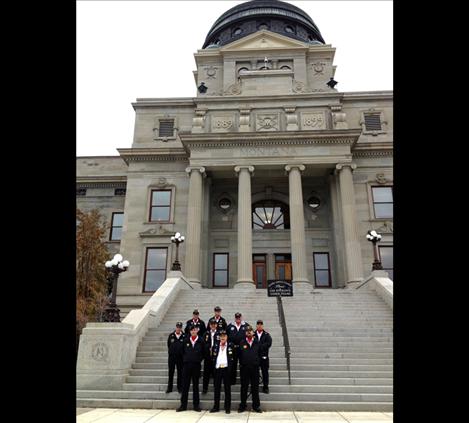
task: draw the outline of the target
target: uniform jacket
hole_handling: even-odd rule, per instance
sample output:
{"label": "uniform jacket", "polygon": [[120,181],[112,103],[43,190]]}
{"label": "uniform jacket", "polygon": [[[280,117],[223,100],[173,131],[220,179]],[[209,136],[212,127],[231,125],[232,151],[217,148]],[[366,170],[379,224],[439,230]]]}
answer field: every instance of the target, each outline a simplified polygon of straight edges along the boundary
{"label": "uniform jacket", "polygon": [[199,335],[193,347],[191,341],[190,336],[185,337],[183,344],[183,363],[200,363],[204,357],[204,353],[205,349],[203,340]]}
{"label": "uniform jacket", "polygon": [[[222,317],[220,315],[220,318],[218,322],[217,323],[217,328],[218,330],[225,329],[226,331],[227,324],[226,320]],[[211,319],[216,320],[215,316],[214,315]],[[210,321],[210,319],[208,320]]]}
{"label": "uniform jacket", "polygon": [[229,341],[231,341],[235,346],[239,345],[240,341],[245,338],[245,332],[246,326],[250,325],[245,321],[241,321],[241,325],[238,331],[235,322],[231,322],[227,327],[226,331],[227,331]]}
{"label": "uniform jacket", "polygon": [[[234,353],[234,346],[232,342],[228,341],[227,342],[227,353],[228,369],[232,370],[231,369],[233,364],[235,351]],[[211,353],[211,358],[213,362],[213,367],[215,368],[218,355],[220,347],[220,341],[219,341],[215,343]]]}
{"label": "uniform jacket", "polygon": [[257,337],[253,337],[253,341],[251,347],[244,337],[240,342],[238,350],[238,354],[241,366],[258,366],[260,362],[260,345],[261,345],[257,339]]}
{"label": "uniform jacket", "polygon": [[[203,337],[205,348],[205,357],[210,359],[210,355],[211,351],[210,352],[211,344],[211,333],[210,329],[205,332],[205,333]],[[214,340],[214,344],[216,344],[220,339],[218,331],[215,332]]]}
{"label": "uniform jacket", "polygon": [[260,340],[257,335],[257,330],[254,334],[254,337],[259,340],[260,344],[260,353],[261,357],[268,357],[270,347],[272,346],[272,339],[270,334],[264,330],[260,338]]}
{"label": "uniform jacket", "polygon": [[[203,337],[203,336],[206,331],[206,326],[203,320],[199,319],[196,325],[195,326],[199,327],[198,335],[199,337]],[[184,331],[189,337],[190,335],[190,327],[193,323],[193,320],[191,319],[186,322],[186,326]]]}
{"label": "uniform jacket", "polygon": [[175,331],[173,331],[168,337],[167,343],[168,351],[168,355],[173,357],[182,358],[183,354],[183,349],[184,341],[186,338],[185,334],[182,331],[179,338],[179,341],[175,333]]}

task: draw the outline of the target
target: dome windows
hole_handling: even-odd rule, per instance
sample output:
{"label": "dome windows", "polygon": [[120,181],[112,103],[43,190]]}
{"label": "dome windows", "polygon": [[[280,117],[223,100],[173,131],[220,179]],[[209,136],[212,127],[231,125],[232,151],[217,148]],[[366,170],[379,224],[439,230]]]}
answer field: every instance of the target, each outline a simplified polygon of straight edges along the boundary
{"label": "dome windows", "polygon": [[243,32],[243,30],[242,29],[238,27],[239,28],[234,29],[233,33],[232,34],[233,36],[237,36],[242,34]]}
{"label": "dome windows", "polygon": [[259,30],[268,30],[270,29],[268,24],[264,22],[263,22],[259,24],[258,29]]}
{"label": "dome windows", "polygon": [[295,33],[295,31],[293,27],[289,25],[285,26],[285,32],[289,33],[293,33],[291,34]]}
{"label": "dome windows", "polygon": [[243,67],[239,69],[238,72],[239,75],[247,71],[248,71],[250,70],[246,67]]}

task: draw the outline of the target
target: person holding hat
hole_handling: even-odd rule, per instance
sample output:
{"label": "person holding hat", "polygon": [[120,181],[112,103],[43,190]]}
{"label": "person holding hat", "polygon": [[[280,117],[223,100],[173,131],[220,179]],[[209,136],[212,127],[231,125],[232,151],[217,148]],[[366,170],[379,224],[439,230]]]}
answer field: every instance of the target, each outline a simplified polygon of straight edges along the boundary
{"label": "person holding hat", "polygon": [[249,324],[242,320],[242,314],[238,311],[235,315],[235,321],[230,323],[227,327],[226,332],[227,330],[229,340],[233,343],[235,352],[234,357],[234,361],[233,366],[231,372],[231,383],[232,385],[236,384],[238,357],[239,344],[241,340],[245,338],[245,329]]}
{"label": "person holding hat", "polygon": [[220,339],[215,344],[212,349],[211,357],[214,370],[214,403],[213,407],[210,411],[210,413],[218,412],[220,408],[221,384],[223,380],[225,397],[224,402],[224,406],[226,414],[230,414],[231,410],[231,368],[233,364],[234,354],[234,346],[228,339],[226,331],[222,329],[219,332]]}
{"label": "person holding hat", "polygon": [[268,371],[269,367],[269,350],[272,345],[272,339],[270,334],[263,329],[263,320],[259,319],[256,324],[256,332],[255,334],[260,344],[260,366],[262,374],[263,388],[263,392],[267,394],[269,393],[269,387],[268,389],[269,381],[269,375]]}
{"label": "person holding hat", "polygon": [[215,315],[211,318],[214,319],[216,321],[218,330],[224,329],[225,331],[227,326],[226,320],[221,316],[221,311],[222,311],[221,307],[217,306],[214,309]]}
{"label": "person holding hat", "polygon": [[200,319],[199,318],[199,312],[196,308],[193,312],[193,318],[187,321],[186,323],[185,332],[188,337],[190,333],[190,329],[191,325],[196,327],[198,331],[198,335],[202,338],[204,334],[206,331],[206,326],[204,321]]}
{"label": "person holding hat", "polygon": [[193,386],[193,410],[200,412],[199,381],[200,376],[201,364],[204,354],[204,346],[202,338],[198,334],[199,329],[196,325],[189,326],[190,336],[185,338],[183,345],[183,374],[182,383],[183,385],[181,399],[181,406],[175,411],[179,412],[187,410],[188,397],[191,381]]}
{"label": "person holding hat", "polygon": [[238,352],[240,364],[241,390],[241,400],[238,411],[240,413],[245,411],[247,407],[247,394],[249,385],[251,386],[252,402],[252,410],[261,414],[259,392],[259,378],[260,348],[260,344],[258,340],[254,335],[254,332],[251,326],[246,326],[246,337],[240,341]]}
{"label": "person holding hat", "polygon": [[213,373],[213,365],[211,356],[211,352],[214,344],[219,341],[219,334],[217,328],[217,322],[213,319],[209,319],[209,330],[206,331],[203,338],[205,347],[205,355],[203,375],[203,389],[202,393],[205,394],[208,392],[208,388],[210,377]]}
{"label": "person holding hat", "polygon": [[183,322],[177,322],[175,331],[170,334],[167,341],[168,353],[168,384],[167,388],[166,393],[172,392],[173,388],[173,379],[174,375],[175,367],[177,368],[177,389],[180,394],[182,391],[182,384],[183,362],[183,350],[185,335],[182,331]]}

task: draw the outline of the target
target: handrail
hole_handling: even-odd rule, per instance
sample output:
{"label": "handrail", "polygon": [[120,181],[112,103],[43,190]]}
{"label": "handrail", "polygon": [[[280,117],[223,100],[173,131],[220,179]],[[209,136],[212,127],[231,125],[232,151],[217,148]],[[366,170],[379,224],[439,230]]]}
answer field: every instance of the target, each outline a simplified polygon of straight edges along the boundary
{"label": "handrail", "polygon": [[283,307],[282,298],[278,295],[277,300],[278,311],[281,325],[285,351],[285,355],[287,363],[288,377],[288,382],[291,386],[291,378],[290,359],[291,351],[289,343],[288,332],[287,330],[285,316]]}

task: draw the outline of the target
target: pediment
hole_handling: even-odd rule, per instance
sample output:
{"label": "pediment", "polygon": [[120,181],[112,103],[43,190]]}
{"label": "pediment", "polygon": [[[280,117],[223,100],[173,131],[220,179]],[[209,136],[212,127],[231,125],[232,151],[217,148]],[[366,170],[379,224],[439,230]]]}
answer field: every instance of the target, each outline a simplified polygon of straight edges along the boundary
{"label": "pediment", "polygon": [[229,44],[220,49],[223,52],[254,50],[279,49],[307,49],[306,44],[267,30],[262,30],[245,37]]}

